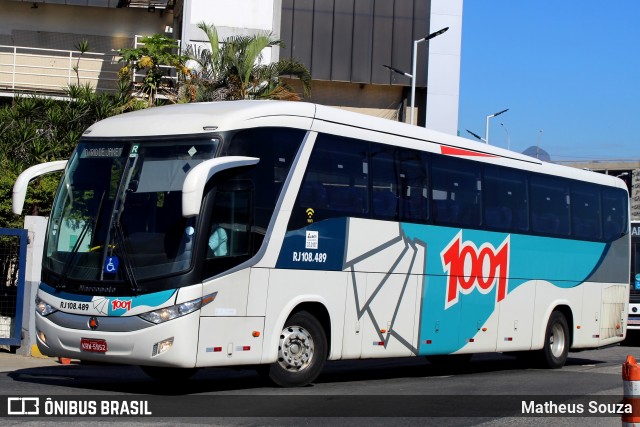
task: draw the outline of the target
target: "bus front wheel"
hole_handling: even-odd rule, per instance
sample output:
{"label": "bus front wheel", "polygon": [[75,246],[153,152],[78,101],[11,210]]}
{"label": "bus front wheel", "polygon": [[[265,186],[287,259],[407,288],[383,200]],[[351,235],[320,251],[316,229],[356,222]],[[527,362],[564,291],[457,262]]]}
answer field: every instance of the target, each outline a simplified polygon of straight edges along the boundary
{"label": "bus front wheel", "polygon": [[545,367],[554,369],[561,368],[565,363],[567,359],[570,345],[570,337],[568,324],[564,314],[559,311],[553,311],[548,322],[545,334],[545,339],[544,346],[539,355],[539,361]]}
{"label": "bus front wheel", "polygon": [[327,340],[325,332],[319,321],[311,313],[304,311],[299,311],[291,316],[286,322],[280,335],[277,361],[270,365],[262,367],[263,373],[274,383],[283,387],[289,387],[304,386],[312,382],[320,373],[327,358]]}

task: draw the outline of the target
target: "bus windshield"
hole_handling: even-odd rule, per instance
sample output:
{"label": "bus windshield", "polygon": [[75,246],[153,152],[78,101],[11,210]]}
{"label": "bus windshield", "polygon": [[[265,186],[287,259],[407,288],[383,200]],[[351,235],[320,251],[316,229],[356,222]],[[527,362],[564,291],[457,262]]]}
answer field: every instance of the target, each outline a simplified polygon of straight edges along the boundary
{"label": "bus windshield", "polygon": [[90,142],[87,138],[81,141],[69,162],[54,203],[48,230],[44,268],[58,277],[61,285],[68,279],[79,281],[125,281],[135,286],[136,281],[167,275],[188,269],[191,264],[192,238],[195,233],[195,220],[182,217],[182,186],[187,173],[198,164],[215,156],[219,139],[199,136],[200,139],[144,140],[144,144],[132,140]]}

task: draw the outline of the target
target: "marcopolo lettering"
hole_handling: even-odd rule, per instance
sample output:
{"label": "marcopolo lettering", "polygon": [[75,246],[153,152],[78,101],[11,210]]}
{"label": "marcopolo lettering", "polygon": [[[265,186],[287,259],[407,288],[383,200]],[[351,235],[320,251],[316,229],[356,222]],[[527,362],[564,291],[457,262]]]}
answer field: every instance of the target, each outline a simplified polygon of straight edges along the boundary
{"label": "marcopolo lettering", "polygon": [[496,302],[500,302],[506,296],[508,284],[509,249],[511,236],[507,236],[497,249],[489,243],[482,244],[479,248],[471,241],[463,241],[461,230],[441,253],[443,268],[448,277],[445,304],[446,309],[458,303],[460,293],[468,294],[475,290],[483,294],[488,293],[497,285]]}

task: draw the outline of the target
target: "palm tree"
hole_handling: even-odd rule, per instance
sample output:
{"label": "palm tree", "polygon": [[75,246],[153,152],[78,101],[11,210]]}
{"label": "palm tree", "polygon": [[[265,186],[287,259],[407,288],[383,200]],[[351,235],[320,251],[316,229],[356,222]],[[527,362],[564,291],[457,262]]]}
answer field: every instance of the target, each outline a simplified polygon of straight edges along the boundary
{"label": "palm tree", "polygon": [[221,46],[216,28],[201,21],[197,26],[207,35],[209,42],[208,49],[199,49],[190,47],[187,51],[187,55],[198,64],[199,70],[191,76],[191,80],[186,86],[192,100],[276,99],[297,100],[301,99],[292,89],[281,80],[281,76],[291,76],[299,78],[303,85],[303,96],[308,96],[310,92],[311,76],[307,68],[301,63],[293,59],[286,59],[268,64],[262,64],[262,52],[266,47],[283,46],[282,41],[274,38],[269,34],[261,34],[250,36],[236,36],[225,39]]}

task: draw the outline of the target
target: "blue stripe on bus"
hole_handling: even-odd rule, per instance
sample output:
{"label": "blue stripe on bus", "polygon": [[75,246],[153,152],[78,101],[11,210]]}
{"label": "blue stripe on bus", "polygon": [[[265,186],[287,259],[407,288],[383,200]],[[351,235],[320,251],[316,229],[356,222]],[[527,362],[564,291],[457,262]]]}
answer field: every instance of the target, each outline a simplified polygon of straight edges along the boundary
{"label": "blue stripe on bus", "polygon": [[[461,231],[457,228],[436,227],[413,224],[402,224],[402,230],[409,239],[427,242],[425,269],[429,274],[424,279],[422,312],[419,342],[419,354],[450,353],[461,349],[466,343],[464,339],[476,336],[480,326],[486,322],[495,310],[498,286],[494,286],[488,293],[472,291],[467,294],[460,292],[456,303],[446,308],[446,303],[449,277],[443,267],[441,253]],[[462,230],[461,241],[472,243],[478,248],[487,243],[497,249],[509,236],[509,270],[505,298],[514,290],[533,279],[544,280],[559,288],[569,288],[577,286],[588,278],[601,262],[608,246],[604,243],[521,235],[510,235],[501,233],[473,230]],[[437,333],[437,340],[428,340]]]}
{"label": "blue stripe on bus", "polygon": [[[109,316],[121,316],[125,314],[130,310],[136,307],[143,306],[147,306],[152,309],[161,306],[175,296],[177,289],[172,289],[136,296],[121,296],[113,297],[105,296],[83,295],[73,294],[58,290],[46,284],[41,282],[40,286],[40,290],[58,298],[71,301],[84,302],[93,302],[97,303],[101,300],[106,300],[106,307],[108,307],[108,312],[104,312]],[[121,302],[122,308],[114,308],[113,301]],[[127,309],[123,309],[126,305]]]}

